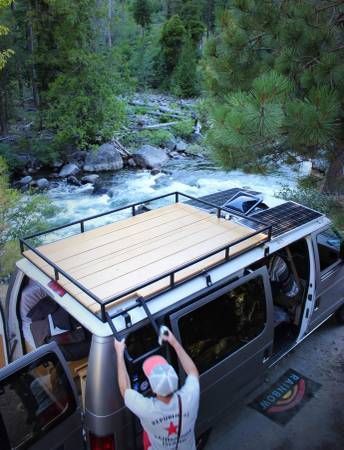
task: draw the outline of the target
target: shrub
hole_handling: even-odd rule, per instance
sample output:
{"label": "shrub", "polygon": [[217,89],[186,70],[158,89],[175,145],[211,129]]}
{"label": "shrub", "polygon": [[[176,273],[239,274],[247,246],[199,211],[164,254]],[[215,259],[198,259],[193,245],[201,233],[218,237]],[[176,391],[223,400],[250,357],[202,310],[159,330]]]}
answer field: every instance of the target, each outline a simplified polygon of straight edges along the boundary
{"label": "shrub", "polygon": [[194,122],[191,118],[187,120],[181,121],[177,123],[177,124],[173,126],[173,130],[176,135],[184,139],[188,139],[192,135],[194,127]]}

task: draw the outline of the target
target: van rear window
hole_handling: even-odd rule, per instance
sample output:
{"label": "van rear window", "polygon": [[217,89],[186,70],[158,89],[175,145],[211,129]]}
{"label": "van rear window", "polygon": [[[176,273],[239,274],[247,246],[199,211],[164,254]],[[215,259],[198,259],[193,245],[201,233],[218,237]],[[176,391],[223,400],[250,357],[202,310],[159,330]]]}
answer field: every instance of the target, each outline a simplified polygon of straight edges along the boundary
{"label": "van rear window", "polygon": [[25,449],[29,447],[76,410],[77,405],[70,385],[63,368],[55,354],[49,353],[39,360],[21,369],[0,382],[0,434],[1,450],[20,449]]}

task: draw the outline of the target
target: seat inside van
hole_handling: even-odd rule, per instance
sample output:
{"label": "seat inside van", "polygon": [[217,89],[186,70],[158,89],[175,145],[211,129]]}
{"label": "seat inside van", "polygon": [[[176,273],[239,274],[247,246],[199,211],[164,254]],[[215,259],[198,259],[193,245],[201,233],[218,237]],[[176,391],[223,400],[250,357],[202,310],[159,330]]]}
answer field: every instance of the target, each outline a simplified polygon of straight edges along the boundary
{"label": "seat inside van", "polygon": [[72,373],[73,377],[78,376],[78,372],[86,368],[90,346],[91,336],[89,332],[83,327],[51,298],[41,286],[36,281],[26,278],[24,281],[19,297],[19,303],[18,308],[25,351],[29,352],[34,350],[41,345],[55,340],[68,363]]}

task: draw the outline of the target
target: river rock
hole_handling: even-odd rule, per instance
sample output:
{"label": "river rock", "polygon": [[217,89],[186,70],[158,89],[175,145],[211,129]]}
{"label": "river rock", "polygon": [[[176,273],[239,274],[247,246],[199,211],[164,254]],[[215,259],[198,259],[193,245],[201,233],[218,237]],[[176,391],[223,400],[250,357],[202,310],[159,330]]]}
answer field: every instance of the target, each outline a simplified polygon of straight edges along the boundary
{"label": "river rock", "polygon": [[69,163],[65,165],[64,165],[59,173],[59,177],[67,177],[72,176],[76,174],[80,171],[79,167],[75,164],[73,163]]}
{"label": "river rock", "polygon": [[45,178],[41,178],[35,181],[35,185],[36,185],[38,189],[45,190],[43,189],[48,189],[50,185],[49,181]]}
{"label": "river rock", "polygon": [[98,179],[99,179],[99,175],[95,174],[90,174],[92,175],[88,175],[81,178],[81,181],[84,183],[89,183],[93,184],[97,183]]}
{"label": "river rock", "polygon": [[31,183],[32,181],[32,177],[28,175],[29,176],[26,176],[22,178],[18,181],[19,185],[24,186],[25,186]]}
{"label": "river rock", "polygon": [[178,152],[185,152],[187,149],[187,145],[185,141],[181,140],[176,143],[175,151],[176,150]]}
{"label": "river rock", "polygon": [[136,163],[139,167],[144,168],[152,169],[159,168],[168,161],[168,157],[167,152],[157,147],[154,147],[150,145],[143,145],[137,152],[132,155]]}
{"label": "river rock", "polygon": [[70,176],[68,177],[67,178],[67,183],[75,186],[80,186],[83,184],[74,176]]}
{"label": "river rock", "polygon": [[53,162],[52,165],[52,166],[54,169],[58,169],[62,167],[63,166],[63,162],[59,160],[57,160]]}
{"label": "river rock", "polygon": [[115,146],[110,143],[106,143],[99,147],[98,151],[88,153],[85,160],[85,164],[83,170],[87,172],[95,172],[106,171],[119,170],[123,168],[123,160],[119,152]]}
{"label": "river rock", "polygon": [[176,149],[177,141],[176,139],[173,138],[169,139],[166,143],[166,148],[171,151],[172,151]]}
{"label": "river rock", "polygon": [[133,158],[129,158],[127,161],[127,165],[130,167],[137,167],[137,165],[134,159]]}

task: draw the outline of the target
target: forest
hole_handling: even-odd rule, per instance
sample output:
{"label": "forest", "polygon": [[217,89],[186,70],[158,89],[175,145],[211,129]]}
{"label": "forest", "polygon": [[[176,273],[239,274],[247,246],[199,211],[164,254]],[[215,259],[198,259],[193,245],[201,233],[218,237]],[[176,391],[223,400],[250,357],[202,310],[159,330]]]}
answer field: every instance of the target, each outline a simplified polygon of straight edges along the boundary
{"label": "forest", "polygon": [[[196,145],[226,169],[263,170],[293,161],[308,160],[321,167],[321,176],[310,177],[301,185],[326,202],[328,195],[341,199],[344,193],[344,138],[343,115],[344,91],[344,2],[339,0],[20,0],[0,0],[0,245],[10,247],[18,234],[44,225],[43,217],[49,213],[49,203],[44,195],[32,195],[30,189],[24,199],[14,180],[29,174],[28,167],[51,168],[70,161],[75,152],[94,153],[101,145],[115,141],[127,157],[139,134],[141,143],[144,136],[149,136],[148,142],[163,147],[175,132],[180,136],[189,136],[199,124],[203,133]],[[174,100],[152,112],[159,122],[136,135],[131,125],[132,115],[147,114],[147,107],[134,98],[139,93],[163,94]]]}

